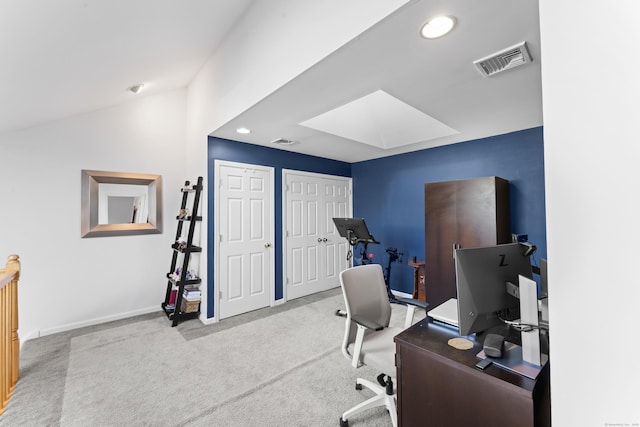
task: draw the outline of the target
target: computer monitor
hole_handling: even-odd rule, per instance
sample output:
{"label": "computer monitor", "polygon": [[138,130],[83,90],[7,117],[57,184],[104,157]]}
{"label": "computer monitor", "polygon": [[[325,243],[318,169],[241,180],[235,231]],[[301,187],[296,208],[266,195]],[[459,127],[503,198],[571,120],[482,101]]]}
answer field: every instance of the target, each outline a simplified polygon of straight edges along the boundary
{"label": "computer monitor", "polygon": [[524,255],[530,249],[518,243],[500,245],[480,248],[457,249],[455,253],[455,261],[459,325],[459,333],[463,336],[483,331],[502,324],[502,319],[513,320],[519,317],[519,300],[507,292],[507,281],[518,287],[518,274],[532,279],[532,269],[529,255]]}

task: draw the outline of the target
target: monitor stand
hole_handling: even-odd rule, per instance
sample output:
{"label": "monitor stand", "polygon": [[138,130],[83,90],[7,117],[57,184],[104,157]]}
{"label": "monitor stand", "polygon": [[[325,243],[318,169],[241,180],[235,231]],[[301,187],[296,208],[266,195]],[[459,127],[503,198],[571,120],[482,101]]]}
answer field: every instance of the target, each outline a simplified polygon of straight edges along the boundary
{"label": "monitor stand", "polygon": [[[537,287],[536,282],[519,274],[519,283],[517,294],[520,300],[520,312],[521,318],[519,323],[523,325],[531,325],[532,329],[528,331],[522,331],[521,335],[522,347],[512,343],[505,342],[504,346],[503,357],[499,358],[491,358],[493,363],[506,369],[518,373],[534,380],[548,360],[548,356],[541,353],[540,344],[540,340],[537,297]],[[482,359],[487,358],[483,350],[476,356]]]}
{"label": "monitor stand", "polygon": [[[538,375],[548,360],[548,356],[544,354],[541,355],[541,365],[536,365],[523,360],[523,356],[522,347],[509,342],[504,343],[503,357],[499,358],[490,358],[494,364],[503,368],[535,380]],[[476,354],[478,358],[483,359],[487,358],[483,350]]]}

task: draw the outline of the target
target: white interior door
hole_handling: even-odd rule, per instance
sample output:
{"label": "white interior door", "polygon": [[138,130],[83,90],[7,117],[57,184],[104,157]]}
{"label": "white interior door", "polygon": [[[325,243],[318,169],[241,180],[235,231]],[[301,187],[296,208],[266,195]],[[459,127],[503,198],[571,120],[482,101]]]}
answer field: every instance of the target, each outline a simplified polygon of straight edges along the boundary
{"label": "white interior door", "polygon": [[328,289],[340,286],[339,277],[340,272],[349,267],[349,261],[347,260],[349,245],[346,239],[340,236],[333,222],[334,217],[344,218],[352,216],[351,201],[351,180],[347,178],[327,178],[322,181],[323,190],[322,205],[324,212],[322,219],[325,223],[323,227],[324,236],[321,248],[323,252],[323,279],[325,282],[325,288]]}
{"label": "white interior door", "polygon": [[219,319],[225,318],[268,306],[273,299],[274,287],[274,266],[273,245],[274,239],[273,202],[274,198],[273,179],[273,168],[226,162],[216,162],[216,175],[218,186],[216,194],[218,227],[216,287],[219,291]]}
{"label": "white interior door", "polygon": [[285,196],[283,201],[285,218],[284,237],[285,247],[286,299],[293,299],[340,286],[339,273],[349,265],[347,258],[348,242],[338,234],[332,219],[336,217],[349,217],[351,213],[351,179],[347,178],[285,170],[283,179]]}

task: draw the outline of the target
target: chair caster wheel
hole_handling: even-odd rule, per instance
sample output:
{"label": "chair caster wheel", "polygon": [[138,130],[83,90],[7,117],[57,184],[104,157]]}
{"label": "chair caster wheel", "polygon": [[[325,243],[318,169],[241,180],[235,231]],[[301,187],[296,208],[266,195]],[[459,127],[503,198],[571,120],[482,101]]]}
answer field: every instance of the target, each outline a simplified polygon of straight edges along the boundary
{"label": "chair caster wheel", "polygon": [[358,383],[356,383],[355,389],[358,390],[362,390],[362,385]]}
{"label": "chair caster wheel", "polygon": [[348,420],[343,420],[341,416],[340,421],[340,427],[348,427]]}

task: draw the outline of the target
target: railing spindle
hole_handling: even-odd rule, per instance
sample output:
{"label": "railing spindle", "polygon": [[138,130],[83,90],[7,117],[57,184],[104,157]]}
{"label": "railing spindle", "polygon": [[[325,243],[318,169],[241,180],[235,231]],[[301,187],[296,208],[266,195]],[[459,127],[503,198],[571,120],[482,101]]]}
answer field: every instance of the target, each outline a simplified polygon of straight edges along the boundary
{"label": "railing spindle", "polygon": [[18,255],[9,255],[5,269],[0,269],[0,415],[2,414],[15,387],[19,378],[19,347],[18,324],[18,283],[20,272],[20,261]]}

